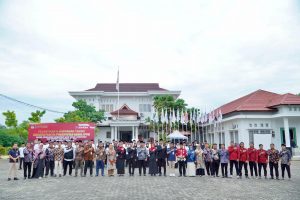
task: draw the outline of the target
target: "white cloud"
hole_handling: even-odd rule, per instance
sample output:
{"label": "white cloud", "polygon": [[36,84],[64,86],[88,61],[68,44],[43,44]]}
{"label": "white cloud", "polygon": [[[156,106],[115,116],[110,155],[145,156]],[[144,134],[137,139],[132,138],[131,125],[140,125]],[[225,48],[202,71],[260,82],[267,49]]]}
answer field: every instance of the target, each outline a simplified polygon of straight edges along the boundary
{"label": "white cloud", "polygon": [[299,93],[300,73],[299,68],[300,50],[299,5],[292,1],[229,1],[223,2],[193,1],[171,1],[31,1],[23,2],[11,1],[0,4],[0,86],[3,93],[24,98],[33,98],[42,104],[46,98],[56,103],[47,102],[47,107],[55,107],[58,102],[64,102],[59,107],[69,109],[72,99],[68,96],[67,91],[90,89],[98,82],[115,82],[117,66],[120,66],[120,82],[159,82],[161,86],[169,89],[182,90],[182,97],[192,106],[212,108],[258,89],[264,89],[281,93],[288,92]]}

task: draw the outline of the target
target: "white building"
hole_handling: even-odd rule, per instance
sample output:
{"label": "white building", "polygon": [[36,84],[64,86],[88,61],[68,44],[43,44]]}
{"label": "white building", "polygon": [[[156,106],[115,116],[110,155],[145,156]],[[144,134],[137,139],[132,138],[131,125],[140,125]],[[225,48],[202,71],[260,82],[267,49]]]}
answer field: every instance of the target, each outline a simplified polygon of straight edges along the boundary
{"label": "white building", "polygon": [[223,118],[222,123],[215,125],[208,125],[204,126],[205,138],[209,143],[215,143],[219,144],[223,143],[227,146],[233,140],[235,143],[244,142],[245,146],[249,146],[249,143],[254,142],[256,147],[260,144],[264,144],[265,149],[269,148],[270,143],[275,143],[276,148],[280,148],[281,144],[285,143],[287,147],[292,147],[294,155],[300,155],[300,150],[298,146],[300,135],[300,96],[289,94],[283,94],[283,95],[261,90],[252,93],[224,105],[217,109],[215,111],[221,110],[223,114]]}
{"label": "white building", "polygon": [[148,117],[152,118],[153,108],[153,100],[156,95],[172,95],[176,100],[181,92],[179,91],[170,91],[162,88],[156,83],[120,83],[119,88],[119,105],[118,102],[118,93],[116,89],[116,83],[101,83],[94,86],[96,87],[85,91],[73,91],[68,93],[77,100],[85,100],[86,102],[95,106],[97,110],[104,110],[107,118],[107,120],[98,125],[100,131],[96,133],[95,140],[107,141],[118,140],[128,141],[130,140],[145,139],[149,138],[149,132],[146,120]]}

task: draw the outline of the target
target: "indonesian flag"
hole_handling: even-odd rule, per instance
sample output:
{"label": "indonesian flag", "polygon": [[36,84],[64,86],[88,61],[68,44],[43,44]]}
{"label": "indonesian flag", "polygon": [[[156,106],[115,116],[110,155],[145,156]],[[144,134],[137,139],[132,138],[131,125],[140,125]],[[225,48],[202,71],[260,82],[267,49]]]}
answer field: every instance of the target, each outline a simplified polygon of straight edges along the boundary
{"label": "indonesian flag", "polygon": [[176,121],[175,110],[173,108],[172,119],[172,123],[175,123]]}
{"label": "indonesian flag", "polygon": [[185,112],[184,117],[184,122],[187,123],[188,121],[188,114],[189,113]]}
{"label": "indonesian flag", "polygon": [[181,110],[180,121],[183,125],[184,122],[184,115],[183,110]]}

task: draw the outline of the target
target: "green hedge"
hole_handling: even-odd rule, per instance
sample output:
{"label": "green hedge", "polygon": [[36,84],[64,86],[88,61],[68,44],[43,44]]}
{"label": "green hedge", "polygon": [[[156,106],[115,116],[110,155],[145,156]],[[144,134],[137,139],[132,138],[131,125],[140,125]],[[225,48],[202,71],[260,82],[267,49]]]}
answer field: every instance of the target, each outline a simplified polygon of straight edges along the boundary
{"label": "green hedge", "polygon": [[13,147],[11,146],[15,143],[18,143],[19,145],[24,142],[24,139],[21,137],[19,135],[10,133],[7,129],[0,129],[0,146],[7,147]]}
{"label": "green hedge", "polygon": [[6,147],[0,146],[0,155],[7,155],[9,150],[12,148],[10,147]]}

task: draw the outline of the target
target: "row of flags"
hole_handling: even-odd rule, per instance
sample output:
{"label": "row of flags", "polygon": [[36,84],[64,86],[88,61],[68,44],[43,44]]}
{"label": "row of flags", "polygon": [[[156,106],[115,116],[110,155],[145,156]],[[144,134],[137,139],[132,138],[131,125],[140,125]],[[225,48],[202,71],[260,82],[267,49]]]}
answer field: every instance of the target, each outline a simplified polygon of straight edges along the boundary
{"label": "row of flags", "polygon": [[153,114],[153,116],[152,120],[156,123],[160,122],[163,123],[175,123],[188,124],[186,123],[195,124],[206,124],[217,123],[221,122],[223,118],[221,109],[214,110],[208,113],[201,113],[197,110],[193,110],[189,113],[185,110],[181,110],[181,112],[178,108],[176,111],[171,109],[162,109],[162,110],[159,114],[156,110]]}

